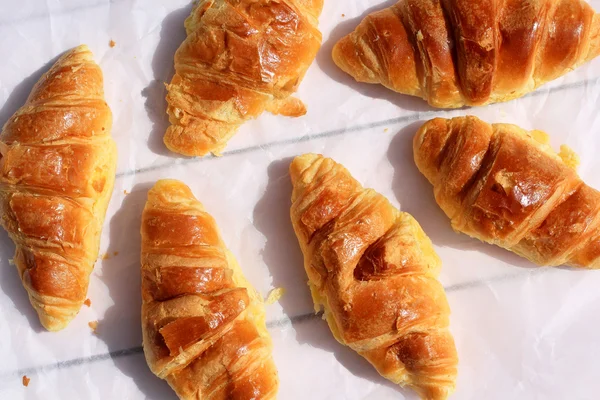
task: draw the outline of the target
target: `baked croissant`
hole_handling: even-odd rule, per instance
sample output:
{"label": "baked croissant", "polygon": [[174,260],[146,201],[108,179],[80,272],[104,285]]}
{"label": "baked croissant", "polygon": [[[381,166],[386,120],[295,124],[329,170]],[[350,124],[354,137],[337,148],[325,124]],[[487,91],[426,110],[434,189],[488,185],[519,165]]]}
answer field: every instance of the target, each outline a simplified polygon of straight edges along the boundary
{"label": "baked croissant", "polygon": [[401,0],[396,5],[367,16],[353,32],[339,41],[333,49],[333,59],[339,67],[360,82],[379,83],[397,92],[422,98],[435,108],[455,108],[465,106],[476,106],[515,99],[563,75],[600,54],[600,17],[584,0]]}
{"label": "baked croissant", "polygon": [[45,328],[51,331],[62,330],[76,316],[86,298],[90,275],[98,255],[100,236],[108,203],[112,194],[116,165],[116,147],[110,135],[112,120],[111,112],[104,98],[102,72],[86,45],[82,45],[66,53],[55,64],[36,84],[26,102],[5,124],[0,137],[0,202],[1,222],[16,246],[14,261],[30,300]]}
{"label": "baked croissant", "polygon": [[152,372],[169,383],[181,399],[257,399],[274,399],[278,388],[277,372],[271,355],[272,349],[271,339],[266,329],[264,305],[262,299],[246,280],[233,256],[222,242],[215,222],[193,195],[188,187],[179,181],[161,180],[150,190],[142,221],[142,318],[143,346],[147,362]]}
{"label": "baked croissant", "polygon": [[245,121],[256,118],[266,110],[272,113],[296,117],[306,114],[304,103],[291,96],[296,90],[320,47],[322,38],[317,26],[324,0],[241,0],[237,1],[221,0],[200,0],[185,22],[187,37],[175,54],[175,74],[168,88],[167,102],[170,124],[164,139],[166,146],[172,151],[189,156],[202,156],[210,152],[217,154]]}
{"label": "baked croissant", "polygon": [[600,268],[600,193],[583,183],[574,170],[576,157],[565,145],[558,156],[549,148],[547,135],[539,131],[527,132],[514,125],[500,124],[490,125],[474,117],[462,117],[449,120],[436,118],[424,124],[414,138],[414,158],[419,169],[433,185],[437,202],[451,220],[454,229],[486,242],[500,246],[518,254],[541,266],[557,266],[565,264],[583,268]]}
{"label": "baked croissant", "polygon": [[326,319],[336,339],[362,355],[386,378],[397,384],[411,386],[425,399],[446,399],[454,389],[458,362],[453,338],[448,329],[450,311],[444,290],[437,278],[441,265],[429,239],[418,224],[409,214],[398,211],[385,197],[370,189],[364,189],[345,168],[332,160],[318,155],[308,154],[296,158],[291,164],[290,171],[293,187],[291,219],[305,259],[305,266],[316,310],[324,306]]}

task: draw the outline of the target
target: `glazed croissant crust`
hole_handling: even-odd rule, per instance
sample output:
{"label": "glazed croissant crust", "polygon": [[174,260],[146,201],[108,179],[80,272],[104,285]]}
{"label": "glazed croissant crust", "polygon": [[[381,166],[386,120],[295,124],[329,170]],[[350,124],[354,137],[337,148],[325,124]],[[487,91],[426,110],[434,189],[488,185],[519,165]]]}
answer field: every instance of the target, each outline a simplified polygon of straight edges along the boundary
{"label": "glazed croissant crust", "polygon": [[305,105],[299,100],[291,96],[296,90],[320,47],[322,37],[317,27],[324,0],[239,0],[200,0],[185,23],[188,38],[182,43],[175,56],[175,75],[168,87],[168,112],[171,125],[168,129],[164,138],[165,145],[173,151],[187,156],[201,156],[211,152],[217,154],[245,121],[257,117],[265,111],[288,116],[300,116],[306,113]]}
{"label": "glazed croissant crust", "polygon": [[582,182],[574,169],[576,157],[564,146],[559,156],[549,147],[546,133],[538,131],[528,132],[514,125],[500,124],[490,125],[474,117],[462,117],[449,120],[438,118],[424,124],[414,138],[414,158],[419,169],[433,185],[437,202],[451,220],[454,229],[486,242],[498,245],[514,252],[541,266],[557,266],[565,264],[585,268],[600,268],[600,193]]}
{"label": "glazed croissant crust", "polygon": [[270,337],[266,329],[264,305],[261,298],[245,279],[233,256],[226,248],[221,239],[215,222],[194,197],[189,188],[179,181],[161,180],[150,190],[142,219],[142,253],[141,262],[142,284],[142,326],[144,351],[148,365],[155,374],[169,383],[181,399],[258,399],[274,399],[278,388],[277,372],[271,356],[272,346]]}
{"label": "glazed croissant crust", "polygon": [[87,47],[82,45],[66,53],[55,64],[36,84],[26,102],[6,123],[0,137],[0,204],[3,226],[17,246],[14,260],[25,288],[43,326],[50,331],[62,330],[75,317],[86,298],[90,275],[98,255],[100,236],[105,214],[113,189],[116,165],[116,147],[110,135],[112,120],[111,112],[104,99],[102,72]]}
{"label": "glazed croissant crust", "polygon": [[419,225],[409,214],[400,212],[383,196],[370,189],[364,189],[343,166],[319,155],[308,154],[296,158],[291,165],[290,174],[294,188],[292,198],[291,219],[305,259],[305,267],[316,308],[324,307],[326,319],[336,339],[362,355],[386,378],[397,384],[411,386],[425,399],[445,399],[454,389],[458,363],[454,341],[448,329],[450,311],[444,290],[437,278],[441,264],[429,240]]}
{"label": "glazed croissant crust", "polygon": [[380,83],[397,92],[423,98],[432,106],[440,108],[455,108],[467,105],[474,106],[511,100],[522,96],[576,68],[600,54],[600,16],[583,0],[401,0],[396,5],[367,16],[355,30],[336,44],[332,57],[340,68],[361,82]]}

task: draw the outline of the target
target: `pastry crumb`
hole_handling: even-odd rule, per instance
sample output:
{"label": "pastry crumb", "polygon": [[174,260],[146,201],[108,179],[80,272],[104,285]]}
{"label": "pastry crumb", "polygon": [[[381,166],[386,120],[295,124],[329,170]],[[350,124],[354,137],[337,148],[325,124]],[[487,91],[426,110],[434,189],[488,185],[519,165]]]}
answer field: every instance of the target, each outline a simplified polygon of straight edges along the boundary
{"label": "pastry crumb", "polygon": [[85,300],[83,304],[87,306],[87,307],[91,307],[91,301],[89,298]]}
{"label": "pastry crumb", "polygon": [[545,132],[538,130],[533,130],[532,132],[531,130],[531,135],[535,141],[536,140],[539,144],[546,145],[550,143],[550,139],[549,135]]}
{"label": "pastry crumb", "polygon": [[117,256],[119,253],[120,252],[117,251],[113,252],[113,256]]}
{"label": "pastry crumb", "polygon": [[107,253],[104,253],[102,256],[102,260],[108,260],[110,257],[111,256]]}
{"label": "pastry crumb", "polygon": [[342,18],[343,17],[347,16],[345,14],[341,14]]}
{"label": "pastry crumb", "polygon": [[22,378],[22,383],[24,387],[28,387],[29,383],[30,383],[31,379],[25,375]]}
{"label": "pastry crumb", "polygon": [[417,33],[416,37],[418,41],[423,41],[424,37],[421,30],[420,29]]}
{"label": "pastry crumb", "polygon": [[116,42],[115,41],[111,39],[109,42],[109,46],[112,48],[114,48],[116,46]]}
{"label": "pastry crumb", "polygon": [[384,133],[386,133],[390,130],[387,128],[386,128],[384,129]]}
{"label": "pastry crumb", "polygon": [[282,298],[285,293],[285,289],[281,287],[280,288],[276,288],[270,291],[270,292],[267,297],[266,302],[269,306],[277,302]]}
{"label": "pastry crumb", "polygon": [[580,164],[580,158],[575,151],[566,145],[562,145],[558,154],[565,164],[569,167],[576,170]]}
{"label": "pastry crumb", "polygon": [[123,191],[124,195],[127,195],[131,193],[126,190]]}
{"label": "pastry crumb", "polygon": [[98,325],[98,321],[92,321],[88,323],[88,325],[93,332],[94,333],[98,332],[97,331]]}

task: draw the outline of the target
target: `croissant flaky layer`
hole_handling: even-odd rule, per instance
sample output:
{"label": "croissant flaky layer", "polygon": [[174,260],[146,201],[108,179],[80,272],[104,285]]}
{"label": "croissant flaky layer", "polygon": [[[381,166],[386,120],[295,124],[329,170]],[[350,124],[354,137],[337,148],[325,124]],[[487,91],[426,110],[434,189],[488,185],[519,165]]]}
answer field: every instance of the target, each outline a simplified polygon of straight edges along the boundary
{"label": "croissant flaky layer", "polygon": [[361,82],[380,83],[397,92],[423,98],[432,106],[440,108],[452,108],[481,105],[511,100],[522,96],[543,84],[557,78],[599,55],[600,51],[600,16],[583,0],[401,0],[396,5],[367,16],[354,31],[335,45],[332,58],[340,68]]}
{"label": "croissant flaky layer", "polygon": [[55,64],[36,84],[25,104],[6,122],[0,137],[0,209],[3,225],[16,245],[15,263],[32,304],[36,310],[44,327],[52,331],[63,329],[77,314],[86,297],[90,274],[97,258],[101,231],[107,207],[113,188],[116,164],[116,147],[110,135],[112,120],[111,112],[104,99],[102,72],[87,47],[82,45],[66,53]]}
{"label": "croissant flaky layer", "polygon": [[159,378],[166,379],[182,400],[254,399],[274,399],[278,388],[277,372],[271,355],[272,349],[271,339],[266,329],[264,305],[261,298],[245,279],[233,256],[225,247],[219,235],[215,221],[195,198],[188,187],[179,181],[161,180],[150,190],[142,221],[142,253],[141,262],[142,284],[142,326],[144,350],[149,367]]}
{"label": "croissant flaky layer", "polygon": [[336,339],[361,354],[386,378],[397,384],[411,386],[425,399],[445,399],[454,390],[458,362],[454,342],[448,328],[450,311],[444,290],[437,278],[441,265],[430,241],[419,225],[409,214],[400,212],[383,196],[372,190],[363,188],[343,166],[319,155],[308,154],[296,158],[291,164],[290,173],[294,188],[292,198],[291,219],[305,258],[305,266],[316,307],[324,307],[326,319]]}
{"label": "croissant flaky layer", "polygon": [[585,268],[600,268],[600,193],[582,182],[574,170],[573,155],[564,146],[559,156],[549,147],[546,133],[538,131],[528,132],[514,125],[500,124],[489,125],[473,116],[450,119],[434,119],[424,124],[414,138],[414,155],[417,166],[433,185],[437,202],[451,220],[454,229],[486,242],[498,245],[527,258],[538,265],[551,266],[567,265]]}
{"label": "croissant flaky layer", "polygon": [[307,112],[303,103],[291,96],[296,90],[320,47],[322,34],[317,30],[318,19],[323,6],[323,0],[240,0],[200,0],[185,23],[188,38],[182,43],[175,56],[175,75],[168,87],[168,112],[171,124],[166,133],[164,140],[167,147],[173,151],[190,156],[201,156],[210,152],[218,153],[244,122],[260,115],[265,111],[290,116],[301,116]]}

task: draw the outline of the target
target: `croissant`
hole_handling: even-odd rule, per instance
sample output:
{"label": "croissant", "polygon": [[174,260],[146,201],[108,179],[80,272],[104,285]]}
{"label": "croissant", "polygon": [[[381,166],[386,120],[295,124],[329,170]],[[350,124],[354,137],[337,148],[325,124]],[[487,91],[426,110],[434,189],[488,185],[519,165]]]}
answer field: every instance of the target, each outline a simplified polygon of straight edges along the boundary
{"label": "croissant", "polygon": [[0,138],[0,201],[1,223],[17,246],[14,261],[30,300],[45,328],[51,331],[62,330],[76,316],[86,298],[90,275],[98,255],[101,230],[114,184],[116,164],[116,147],[110,135],[112,120],[111,112],[104,99],[102,71],[93,60],[93,54],[84,44],[66,53],[36,84],[26,102],[4,125]]}
{"label": "croissant", "polygon": [[215,222],[193,195],[188,187],[179,181],[161,180],[150,190],[142,219],[142,318],[143,346],[147,362],[153,373],[168,382],[181,399],[257,399],[274,399],[278,388],[277,372],[271,355],[272,349],[271,339],[266,329],[264,305],[262,299],[246,280],[233,256],[222,242]]}
{"label": "croissant", "polygon": [[504,1],[482,0],[401,0],[396,5],[367,16],[352,33],[340,40],[333,49],[333,59],[340,68],[360,82],[379,83],[397,92],[423,98],[433,107],[446,108],[482,105],[516,99],[563,75],[600,54],[600,17],[584,0],[508,0]]}
{"label": "croissant", "polygon": [[514,125],[500,124],[489,125],[473,116],[450,119],[434,119],[424,124],[414,138],[414,154],[416,165],[433,185],[437,202],[451,220],[454,230],[514,252],[541,266],[557,266],[565,264],[583,268],[600,268],[600,193],[582,182],[575,171],[576,157],[565,145],[558,156],[548,145],[548,136],[542,131],[528,132]]}
{"label": "croissant", "polygon": [[240,0],[236,1],[220,0],[200,0],[185,22],[187,37],[175,54],[175,74],[168,88],[167,111],[171,125],[166,131],[164,142],[170,150],[188,156],[202,156],[210,152],[218,154],[241,125],[246,121],[257,117],[266,110],[274,114],[297,117],[306,114],[306,108],[300,100],[290,96],[295,92],[321,45],[322,36],[317,27],[324,0]]}
{"label": "croissant", "polygon": [[444,290],[437,278],[442,265],[429,239],[418,224],[409,214],[398,211],[385,197],[370,189],[364,189],[345,168],[332,160],[319,155],[309,154],[295,158],[290,167],[290,174],[293,185],[291,219],[305,259],[305,266],[316,310],[324,306],[326,319],[336,339],[356,351],[370,362],[382,376],[397,384],[411,386],[425,399],[446,399],[454,389],[458,362],[453,338],[448,329],[450,311]]}

